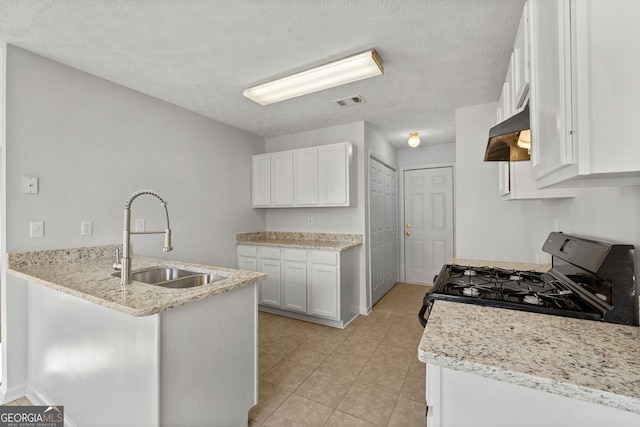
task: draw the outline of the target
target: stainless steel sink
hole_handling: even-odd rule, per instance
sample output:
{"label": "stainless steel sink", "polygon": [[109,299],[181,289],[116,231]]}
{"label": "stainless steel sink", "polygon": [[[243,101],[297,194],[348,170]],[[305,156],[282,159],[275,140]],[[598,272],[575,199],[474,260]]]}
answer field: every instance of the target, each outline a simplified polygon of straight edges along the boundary
{"label": "stainless steel sink", "polygon": [[[225,279],[225,276],[185,270],[172,267],[160,267],[131,273],[131,280],[169,288],[187,288],[205,285],[217,281]],[[114,276],[120,276],[120,272],[115,272]]]}

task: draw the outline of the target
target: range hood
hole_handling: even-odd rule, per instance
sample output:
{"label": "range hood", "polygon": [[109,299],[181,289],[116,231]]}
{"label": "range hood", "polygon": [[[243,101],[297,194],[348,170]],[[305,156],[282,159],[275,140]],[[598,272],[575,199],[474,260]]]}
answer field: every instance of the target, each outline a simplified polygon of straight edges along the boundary
{"label": "range hood", "polygon": [[484,161],[519,161],[530,160],[530,129],[529,106],[527,105],[521,112],[498,124],[491,128],[489,132],[489,138],[486,149]]}

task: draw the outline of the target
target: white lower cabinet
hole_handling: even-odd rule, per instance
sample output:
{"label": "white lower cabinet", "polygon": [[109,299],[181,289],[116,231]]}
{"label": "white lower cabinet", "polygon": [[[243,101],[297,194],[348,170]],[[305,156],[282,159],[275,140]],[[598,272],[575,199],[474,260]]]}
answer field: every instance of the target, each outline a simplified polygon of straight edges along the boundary
{"label": "white lower cabinet", "polygon": [[[359,314],[359,291],[356,278],[357,261],[356,250],[338,251],[265,247],[246,245],[238,245],[238,268],[266,273],[268,278],[259,285],[259,298],[260,310],[341,328],[345,326]],[[255,269],[250,268],[255,265]]]}
{"label": "white lower cabinet", "polygon": [[284,309],[305,313],[307,312],[307,286],[308,282],[307,278],[308,274],[307,261],[307,251],[298,249],[285,249],[285,257],[283,271],[283,279]]}
{"label": "white lower cabinet", "polygon": [[511,383],[451,369],[428,363],[426,373],[427,425],[431,427],[474,427],[481,426],[504,427],[537,427],[541,426],[558,427],[623,427],[640,425],[640,414],[630,412]]}
{"label": "white lower cabinet", "polygon": [[312,252],[311,275],[312,299],[311,314],[317,316],[325,317],[331,319],[338,319],[339,286],[338,265],[337,253],[333,252]]}

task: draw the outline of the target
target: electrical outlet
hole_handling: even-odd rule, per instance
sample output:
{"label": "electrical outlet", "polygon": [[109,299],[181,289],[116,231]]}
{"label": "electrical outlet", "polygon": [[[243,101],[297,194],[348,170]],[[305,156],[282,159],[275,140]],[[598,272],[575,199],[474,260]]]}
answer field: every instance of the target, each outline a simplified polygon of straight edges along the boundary
{"label": "electrical outlet", "polygon": [[44,222],[42,221],[31,221],[30,224],[30,236],[31,238],[38,237],[43,237],[44,235]]}
{"label": "electrical outlet", "polygon": [[93,226],[92,221],[82,221],[81,224],[81,236],[91,236],[92,234],[92,230]]}
{"label": "electrical outlet", "polygon": [[138,232],[144,232],[145,230],[145,220],[143,219],[136,219],[135,222],[135,231]]}
{"label": "electrical outlet", "polygon": [[38,194],[38,179],[37,177],[33,177],[23,176],[22,179],[22,193],[25,194]]}

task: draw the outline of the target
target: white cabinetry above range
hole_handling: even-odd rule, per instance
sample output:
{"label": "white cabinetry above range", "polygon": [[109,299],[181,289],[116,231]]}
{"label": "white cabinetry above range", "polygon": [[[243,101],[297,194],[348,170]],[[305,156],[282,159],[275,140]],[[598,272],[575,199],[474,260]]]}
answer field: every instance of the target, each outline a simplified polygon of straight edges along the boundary
{"label": "white cabinetry above range", "polygon": [[[529,102],[530,95],[531,75],[529,4],[524,5],[515,41],[498,107],[496,113],[496,119],[494,124],[500,123],[523,111]],[[515,162],[503,161],[498,163],[499,177],[499,194],[505,200],[513,200],[574,197],[576,193],[572,190],[562,189],[538,189],[534,184],[530,161],[519,161]]]}
{"label": "white cabinetry above range", "polygon": [[602,0],[529,0],[531,51],[531,117],[533,177],[537,187],[558,186],[584,186],[640,184],[640,142],[638,138],[637,123],[640,116],[640,80],[637,73],[640,68],[640,28],[637,24],[637,18],[640,14],[640,3],[636,0],[621,0],[613,2]]}
{"label": "white cabinetry above range", "polygon": [[301,207],[327,207],[352,206],[355,194],[351,187],[356,183],[352,177],[351,165],[354,148],[351,143],[345,142],[314,147],[255,155],[252,159],[252,206],[256,208]]}

